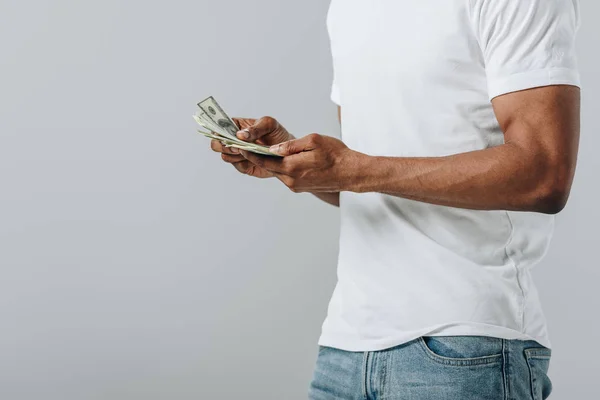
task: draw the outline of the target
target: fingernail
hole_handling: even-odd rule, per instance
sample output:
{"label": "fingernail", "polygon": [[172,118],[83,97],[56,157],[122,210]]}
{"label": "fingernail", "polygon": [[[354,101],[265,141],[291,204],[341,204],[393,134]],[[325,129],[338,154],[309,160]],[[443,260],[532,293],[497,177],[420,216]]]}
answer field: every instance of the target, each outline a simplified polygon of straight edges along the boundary
{"label": "fingernail", "polygon": [[250,134],[248,130],[249,129],[244,129],[238,132],[237,133],[238,137],[242,139],[246,140],[250,138]]}
{"label": "fingernail", "polygon": [[239,149],[237,148],[232,147],[231,150],[232,153],[239,153]]}

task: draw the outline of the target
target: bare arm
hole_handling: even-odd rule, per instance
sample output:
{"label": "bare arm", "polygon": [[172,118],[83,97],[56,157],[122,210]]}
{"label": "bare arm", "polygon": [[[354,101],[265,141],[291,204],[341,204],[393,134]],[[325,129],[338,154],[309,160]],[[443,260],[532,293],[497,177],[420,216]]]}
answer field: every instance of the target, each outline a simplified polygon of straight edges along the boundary
{"label": "bare arm", "polygon": [[315,134],[273,146],[271,150],[283,155],[283,159],[272,159],[242,152],[245,158],[270,171],[295,192],[332,192],[337,191],[378,192],[429,203],[469,209],[530,211],[546,213],[557,213],[566,205],[575,171],[579,140],[580,90],[573,86],[549,86],[499,96],[493,100],[493,107],[505,137],[505,145],[444,157],[376,157],[353,151],[337,139]]}
{"label": "bare arm", "polygon": [[499,209],[556,213],[563,209],[567,201],[575,170],[579,139],[580,90],[575,86],[551,86],[496,97],[493,101],[494,110],[505,135],[505,144],[493,148],[445,157],[433,158],[405,158],[371,157],[363,159],[365,173],[352,184],[355,191],[374,191],[431,203],[470,209]]}

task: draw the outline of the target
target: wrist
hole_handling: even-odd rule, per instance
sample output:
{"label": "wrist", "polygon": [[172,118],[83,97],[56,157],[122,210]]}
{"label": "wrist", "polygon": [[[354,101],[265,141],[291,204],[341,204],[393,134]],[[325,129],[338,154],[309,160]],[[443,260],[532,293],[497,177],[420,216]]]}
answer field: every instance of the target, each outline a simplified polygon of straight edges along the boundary
{"label": "wrist", "polygon": [[344,158],[342,169],[344,176],[341,181],[342,185],[341,191],[346,191],[358,193],[364,193],[374,191],[375,186],[374,183],[376,179],[375,173],[376,171],[376,157],[353,151],[349,155]]}

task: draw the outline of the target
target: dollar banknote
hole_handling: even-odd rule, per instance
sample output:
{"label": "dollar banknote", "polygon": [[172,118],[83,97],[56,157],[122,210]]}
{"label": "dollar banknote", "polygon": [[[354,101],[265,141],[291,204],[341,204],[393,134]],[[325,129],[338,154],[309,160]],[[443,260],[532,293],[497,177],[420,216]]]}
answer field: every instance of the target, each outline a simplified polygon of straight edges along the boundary
{"label": "dollar banknote", "polygon": [[236,134],[239,129],[236,124],[227,114],[212,96],[204,100],[197,104],[203,112],[204,110],[204,115],[208,118],[217,126],[223,129],[225,133],[235,138]]}
{"label": "dollar banknote", "polygon": [[227,139],[217,135],[207,132],[198,129],[198,132],[209,138],[213,139],[218,140],[227,147],[234,147],[240,149],[249,151],[260,154],[269,155],[274,155],[268,149],[268,147],[253,145],[249,143],[242,144],[242,143]]}
{"label": "dollar banknote", "polygon": [[193,115],[194,120],[204,129],[198,129],[198,132],[209,138],[219,141],[227,147],[233,147],[264,155],[279,156],[269,151],[269,147],[260,145],[255,143],[246,142],[236,137],[239,128],[233,120],[227,114],[215,99],[212,96],[198,103],[200,110]]}

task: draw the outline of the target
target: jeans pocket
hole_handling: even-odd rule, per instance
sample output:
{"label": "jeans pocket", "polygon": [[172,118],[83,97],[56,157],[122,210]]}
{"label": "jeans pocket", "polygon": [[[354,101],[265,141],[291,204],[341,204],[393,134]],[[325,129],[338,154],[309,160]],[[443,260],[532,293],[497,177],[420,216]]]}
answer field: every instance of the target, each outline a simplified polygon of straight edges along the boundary
{"label": "jeans pocket", "polygon": [[525,349],[524,351],[530,374],[530,379],[532,398],[534,400],[543,400],[548,398],[552,390],[552,384],[550,379],[547,374],[549,367],[551,355],[551,350],[542,346],[541,348],[533,348]]}
{"label": "jeans pocket", "polygon": [[429,358],[441,364],[455,366],[465,366],[488,365],[502,362],[502,339],[489,337],[477,336],[424,336],[419,339],[420,344]]}

